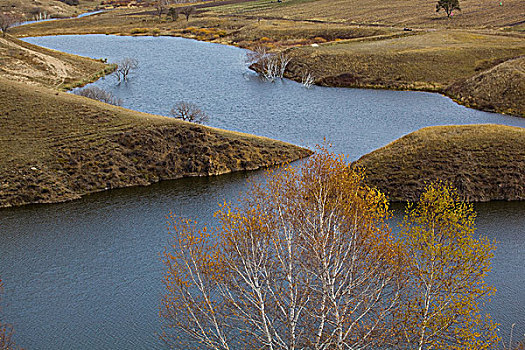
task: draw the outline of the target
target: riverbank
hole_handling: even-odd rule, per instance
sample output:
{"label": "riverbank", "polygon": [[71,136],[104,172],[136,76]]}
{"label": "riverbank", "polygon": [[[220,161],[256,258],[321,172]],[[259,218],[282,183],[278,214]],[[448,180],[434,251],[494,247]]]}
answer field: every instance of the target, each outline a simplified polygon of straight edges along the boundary
{"label": "riverbank", "polygon": [[500,125],[467,125],[463,126],[437,126],[420,129],[360,158],[354,165],[365,167],[368,183],[386,193],[392,201],[417,201],[426,184],[435,181],[445,181],[451,183],[457,190],[462,200],[473,202],[483,202],[497,200],[516,201],[525,200],[525,129]]}
{"label": "riverbank", "polygon": [[309,155],[311,151],[282,142],[262,137],[212,128],[165,117],[136,112],[67,93],[59,92],[42,87],[34,87],[0,78],[0,105],[4,106],[0,116],[0,208],[33,203],[51,203],[76,199],[86,194],[116,188],[147,185],[155,182],[183,177],[217,175],[235,171],[253,170],[296,160]]}
{"label": "riverbank", "polygon": [[[319,0],[314,2],[290,1],[283,4],[257,1],[236,2],[232,4],[210,3],[197,5],[197,12],[187,20],[180,18],[175,21],[156,16],[153,9],[118,9],[86,18],[40,23],[13,29],[13,33],[18,36],[58,35],[65,34],[165,35],[185,37],[248,48],[263,45],[276,52],[284,51],[292,57],[285,76],[300,82],[306,71],[314,77],[316,84],[328,86],[430,91],[445,94],[459,103],[483,110],[525,116],[523,105],[508,106],[508,101],[519,101],[519,90],[509,88],[504,98],[498,92],[505,88],[505,79],[498,75],[488,83],[482,82],[478,89],[487,92],[488,102],[478,102],[479,97],[471,93],[469,81],[480,74],[494,76],[494,67],[525,54],[525,34],[515,12],[524,6],[519,2],[511,1],[494,10],[489,3],[484,14],[473,15],[480,9],[472,4],[464,7],[462,13],[450,20],[430,9],[399,7],[406,18],[390,15],[380,21],[381,6],[377,1],[358,6],[360,15],[353,20],[329,11],[325,0]],[[523,80],[521,65],[507,65],[514,70],[512,74]],[[483,24],[485,13],[500,11],[499,15]],[[318,17],[312,17],[316,9],[320,10]],[[363,8],[369,11],[367,18]]]}
{"label": "riverbank", "polygon": [[47,87],[63,91],[82,86],[95,81],[101,77],[114,71],[117,66],[112,64],[106,64],[100,60],[94,60],[89,58],[81,57],[36,46],[6,35],[5,37],[0,37],[0,59],[2,63],[0,66],[0,77],[6,79],[18,82],[23,82],[30,85]]}

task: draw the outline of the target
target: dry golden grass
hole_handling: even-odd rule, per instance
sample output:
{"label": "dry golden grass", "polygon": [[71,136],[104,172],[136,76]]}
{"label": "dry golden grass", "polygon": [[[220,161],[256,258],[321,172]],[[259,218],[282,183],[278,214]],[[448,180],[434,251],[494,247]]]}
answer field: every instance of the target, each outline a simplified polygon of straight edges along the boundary
{"label": "dry golden grass", "polygon": [[20,41],[8,35],[5,37],[0,37],[0,77],[26,83],[63,89],[77,85],[81,85],[93,81],[98,77],[112,71],[114,67],[106,65],[100,61],[51,50]]}
{"label": "dry golden grass", "polygon": [[446,93],[463,104],[485,110],[516,115],[525,117],[525,55],[518,58],[506,61],[490,69],[477,74],[470,78],[453,85],[446,89]]}
{"label": "dry golden grass", "polygon": [[212,175],[241,170],[250,170],[294,160],[309,155],[309,151],[292,145],[262,137],[222,130],[185,122],[176,119],[145,114],[109,105],[79,96],[14,82],[0,78],[0,162],[0,207],[33,203],[45,203],[75,199],[85,194],[112,188],[149,184],[157,181],[182,177]]}
{"label": "dry golden grass", "polygon": [[83,84],[112,68],[99,61],[38,47],[8,36],[0,39],[0,112],[0,207],[5,206],[62,201],[77,198],[85,194],[110,188],[149,184],[164,179],[221,174],[226,172],[255,169],[298,159],[311,153],[307,150],[288,144],[265,138],[192,124],[170,118],[139,113],[48,88],[60,89]]}
{"label": "dry golden grass", "polygon": [[[419,89],[439,91],[457,80],[469,78],[480,70],[491,67],[504,60],[525,54],[525,40],[518,37],[480,34],[458,30],[410,32],[407,35],[376,40],[362,39],[323,44],[318,47],[304,47],[291,50],[295,61],[307,66],[321,84],[333,86],[354,86],[402,89]],[[292,65],[290,76],[298,75],[301,67],[294,69]]]}
{"label": "dry golden grass", "polygon": [[473,201],[508,200],[525,200],[525,128],[497,125],[467,125],[465,126],[439,126],[424,128],[403,137],[382,148],[362,157],[355,164],[366,168],[368,182],[388,194],[391,199],[401,201],[416,201],[424,188],[425,183],[440,180],[449,182],[457,188],[460,195],[464,200]]}
{"label": "dry golden grass", "polygon": [[36,8],[40,9],[42,13],[46,13],[49,17],[56,18],[73,17],[90,10],[93,10],[101,2],[96,0],[80,0],[78,6],[70,6],[57,0],[2,0],[0,3],[0,12],[15,14],[27,20],[34,20],[31,16],[31,11]]}
{"label": "dry golden grass", "polygon": [[525,3],[521,0],[503,0],[501,7],[499,1],[489,0],[460,0],[462,11],[458,12],[449,20],[443,12],[435,13],[436,1],[420,0],[407,1],[403,0],[393,0],[389,1],[379,0],[285,0],[281,3],[264,0],[255,1],[217,7],[212,10],[217,13],[252,16],[306,20],[331,21],[345,23],[374,24],[400,26],[411,26],[441,28],[445,27],[460,28],[501,27],[523,25],[525,9]]}

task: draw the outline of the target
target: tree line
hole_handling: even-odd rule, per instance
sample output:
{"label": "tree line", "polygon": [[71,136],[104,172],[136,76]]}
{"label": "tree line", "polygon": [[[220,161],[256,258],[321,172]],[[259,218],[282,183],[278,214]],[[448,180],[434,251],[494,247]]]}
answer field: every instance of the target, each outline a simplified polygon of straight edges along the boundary
{"label": "tree line", "polygon": [[163,253],[165,293],[160,311],[164,326],[163,339],[174,348],[211,349],[316,349],[492,349],[498,342],[495,322],[481,311],[481,306],[495,291],[485,282],[495,247],[486,237],[474,238],[474,213],[472,205],[460,202],[454,189],[443,183],[428,184],[418,203],[408,206],[398,235],[393,234],[387,220],[392,216],[385,194],[366,185],[364,171],[347,165],[342,157],[323,149],[298,168],[290,167],[270,172],[264,184],[254,184],[236,206],[225,202],[216,214],[219,224],[215,227],[202,226],[192,220],[169,215],[170,244]]}

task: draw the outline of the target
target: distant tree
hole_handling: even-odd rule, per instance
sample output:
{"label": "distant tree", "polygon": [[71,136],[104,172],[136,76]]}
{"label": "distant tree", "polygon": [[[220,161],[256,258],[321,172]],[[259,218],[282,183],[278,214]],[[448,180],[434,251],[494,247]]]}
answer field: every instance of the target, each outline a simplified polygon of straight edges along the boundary
{"label": "distant tree", "polygon": [[21,21],[19,17],[11,14],[4,13],[0,13],[0,28],[2,31],[3,36],[5,37],[6,33],[7,33],[8,29],[17,24]]}
{"label": "distant tree", "polygon": [[179,11],[184,15],[185,15],[187,21],[189,21],[189,17],[196,12],[196,8],[193,6],[186,6],[188,7],[184,7]]}
{"label": "distant tree", "polygon": [[170,7],[168,11],[167,17],[173,21],[176,21],[178,18],[178,13],[179,15],[178,9],[174,7]]}
{"label": "distant tree", "polygon": [[176,104],[170,111],[170,115],[176,118],[181,119],[185,121],[197,123],[202,124],[208,121],[209,117],[207,113],[198,107],[197,105],[190,102],[181,101]]}
{"label": "distant tree", "polygon": [[39,7],[34,7],[30,9],[29,13],[31,17],[32,20],[38,20],[42,19],[43,15],[42,16],[43,10]]}
{"label": "distant tree", "polygon": [[485,278],[490,270],[491,260],[495,246],[486,237],[474,238],[474,223],[475,215],[472,205],[461,202],[455,190],[443,183],[429,184],[417,204],[408,207],[400,235],[406,247],[407,255],[407,273],[410,277],[406,290],[405,303],[399,314],[395,325],[400,327],[399,332],[402,336],[400,349],[440,349],[444,350],[475,349],[492,349],[498,340],[495,325],[489,317],[481,313],[480,306],[490,295],[494,294],[494,288],[485,282]]}
{"label": "distant tree", "polygon": [[450,17],[453,11],[457,10],[461,11],[459,3],[459,0],[438,0],[438,2],[436,5],[436,12],[439,12],[441,8],[442,9],[446,12],[448,18],[449,17]]}
{"label": "distant tree", "polygon": [[166,7],[169,5],[170,1],[171,0],[155,0],[154,5],[156,12],[157,16],[160,18],[165,11]]}
{"label": "distant tree", "polygon": [[137,59],[131,58],[128,57],[123,59],[119,62],[116,64],[118,65],[116,71],[115,71],[118,81],[127,81],[129,75],[134,69],[138,68],[138,63],[139,63]]}
{"label": "distant tree", "polygon": [[106,103],[118,106],[122,105],[122,100],[114,96],[112,93],[97,87],[87,87],[76,91],[75,94]]}
{"label": "distant tree", "polygon": [[78,6],[79,4],[79,0],[58,0],[70,6]]}

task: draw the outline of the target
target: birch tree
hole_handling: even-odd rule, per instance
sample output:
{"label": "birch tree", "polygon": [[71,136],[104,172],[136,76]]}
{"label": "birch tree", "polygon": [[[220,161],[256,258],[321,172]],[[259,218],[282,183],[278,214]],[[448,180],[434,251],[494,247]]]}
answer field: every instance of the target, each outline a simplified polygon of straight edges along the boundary
{"label": "birch tree", "polygon": [[474,223],[475,215],[472,205],[460,202],[456,191],[443,183],[429,184],[417,204],[409,207],[402,226],[401,237],[405,242],[408,253],[408,264],[410,279],[409,288],[406,289],[405,304],[401,310],[397,324],[401,327],[402,341],[398,348],[417,349],[488,349],[493,348],[498,339],[494,324],[489,316],[481,314],[480,305],[494,293],[494,288],[485,283],[485,278],[490,269],[490,263],[495,247],[486,237],[474,238]]}
{"label": "birch tree", "polygon": [[385,195],[365,185],[362,171],[348,167],[342,158],[323,150],[298,169],[289,167],[269,174],[268,181],[263,185],[254,184],[238,205],[224,204],[216,215],[221,225],[212,229],[205,227],[199,228],[196,222],[174,216],[169,217],[170,244],[164,253],[166,293],[162,301],[161,314],[165,328],[163,339],[172,345],[182,347],[218,349],[363,349],[382,345],[391,333],[394,310],[398,306],[404,282],[404,255],[384,222],[389,214]]}

